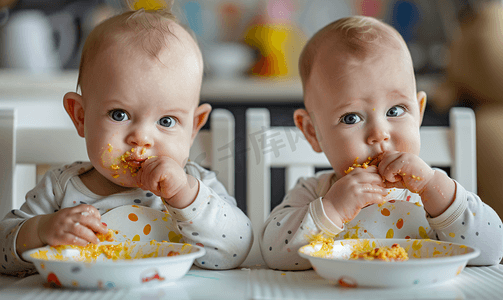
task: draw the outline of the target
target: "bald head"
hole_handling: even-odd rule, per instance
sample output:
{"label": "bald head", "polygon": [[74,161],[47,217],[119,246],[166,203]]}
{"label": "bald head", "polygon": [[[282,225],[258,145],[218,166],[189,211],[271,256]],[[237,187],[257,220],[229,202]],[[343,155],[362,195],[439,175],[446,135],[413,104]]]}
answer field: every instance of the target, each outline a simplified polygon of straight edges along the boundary
{"label": "bald head", "polygon": [[[312,76],[312,71],[315,66],[325,64],[327,60],[340,62],[341,70],[352,61],[362,61],[369,57],[379,54],[388,49],[395,49],[405,53],[405,58],[410,60],[410,55],[403,39],[399,33],[392,27],[374,18],[361,16],[354,16],[340,19],[326,26],[317,32],[308,42],[301,53],[299,61],[299,68],[305,95]],[[305,102],[309,99],[305,97]]]}
{"label": "bald head", "polygon": [[112,47],[118,47],[128,51],[136,51],[140,55],[144,55],[148,58],[157,60],[161,64],[167,66],[172,62],[168,61],[160,61],[161,54],[172,49],[182,47],[184,52],[193,57],[197,58],[195,62],[200,68],[202,78],[202,71],[203,65],[201,52],[193,36],[179,24],[175,16],[168,10],[141,10],[127,12],[113,17],[96,26],[87,38],[83,49],[79,71],[78,86],[82,89],[85,84],[88,66],[93,63],[97,56]]}

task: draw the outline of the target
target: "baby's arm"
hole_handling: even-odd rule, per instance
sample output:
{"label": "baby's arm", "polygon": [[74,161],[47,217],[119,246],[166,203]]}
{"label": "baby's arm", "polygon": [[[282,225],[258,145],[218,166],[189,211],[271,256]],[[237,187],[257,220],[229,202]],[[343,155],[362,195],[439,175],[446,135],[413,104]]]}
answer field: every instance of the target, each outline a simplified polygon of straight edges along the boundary
{"label": "baby's arm", "polygon": [[248,218],[236,205],[235,199],[229,195],[222,184],[217,180],[214,172],[208,171],[194,163],[190,162],[186,165],[187,174],[199,180],[199,191],[194,201],[187,207],[180,209],[167,205],[168,211],[176,222],[185,242],[203,246],[207,254],[196,260],[195,264],[200,267],[211,269],[228,269],[238,267],[246,258],[251,248],[253,240],[252,226]]}
{"label": "baby's arm", "polygon": [[[65,212],[65,209],[60,210],[61,200],[63,195],[59,186],[54,172],[51,170],[46,173],[38,185],[26,195],[26,200],[19,210],[15,209],[8,213],[0,223],[0,234],[3,238],[0,239],[0,253],[2,258],[0,272],[13,273],[33,269],[33,264],[24,261],[20,256],[24,251],[49,244],[53,245],[61,243],[72,243],[73,237],[67,240],[57,238],[58,234],[68,227],[60,226],[59,222],[53,223],[58,220],[64,222],[68,218],[61,218]],[[78,226],[84,227],[88,222],[86,219],[92,220],[98,217],[92,215],[84,216],[78,213],[75,218],[82,221],[82,225]],[[89,224],[94,230],[106,233],[105,227],[100,223],[97,227]],[[83,209],[84,212],[87,206],[81,205],[71,209]],[[52,216],[58,215],[59,210],[64,212],[55,219]],[[87,238],[92,239],[97,237],[93,234]],[[41,220],[47,224],[39,226]],[[75,230],[73,221],[73,225],[70,229]],[[84,228],[78,228],[79,231]]]}
{"label": "baby's arm", "polygon": [[436,233],[439,240],[463,244],[477,248],[481,250],[481,254],[476,258],[469,261],[469,265],[488,265],[497,264],[503,259],[503,229],[502,221],[494,210],[482,201],[476,194],[466,191],[463,186],[456,182],[456,196],[454,201],[450,207],[441,215],[435,218],[427,218],[432,228]]}
{"label": "baby's arm", "polygon": [[385,154],[379,166],[379,173],[387,180],[387,186],[405,188],[420,195],[425,209],[429,216],[428,220],[431,226],[436,232],[438,239],[472,246],[480,249],[482,253],[479,257],[471,260],[468,264],[479,265],[487,265],[499,263],[503,256],[503,232],[501,220],[494,210],[480,200],[476,194],[467,191],[459,184],[447,176],[445,172],[432,169],[417,156],[409,153],[391,152]]}
{"label": "baby's arm", "polygon": [[65,208],[51,214],[46,214],[38,215],[26,220],[20,229],[17,237],[16,248],[19,256],[25,251],[47,245],[52,246],[70,244],[81,246],[86,246],[89,242],[96,244],[100,242],[95,233],[96,232],[106,234],[108,229],[100,222],[101,216],[95,207],[86,204],[82,204],[74,207]]}
{"label": "baby's arm", "polygon": [[299,248],[309,243],[312,236],[321,232],[331,235],[334,235],[341,231],[324,213],[321,198],[316,191],[321,181],[329,185],[331,174],[326,173],[322,173],[321,177],[305,178],[301,178],[292,190],[289,191],[281,204],[274,208],[267,220],[260,235],[260,245],[263,258],[267,265],[271,268],[285,270],[303,270],[311,268],[309,261],[300,257],[297,252]]}

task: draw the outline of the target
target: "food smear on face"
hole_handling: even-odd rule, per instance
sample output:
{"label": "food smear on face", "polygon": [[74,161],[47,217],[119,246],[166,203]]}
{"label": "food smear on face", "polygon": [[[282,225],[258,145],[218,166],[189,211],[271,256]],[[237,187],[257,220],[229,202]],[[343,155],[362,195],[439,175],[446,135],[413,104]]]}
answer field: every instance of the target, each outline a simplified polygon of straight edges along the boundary
{"label": "food smear on face", "polygon": [[[145,161],[156,156],[151,156],[145,157],[147,150],[144,146],[141,148],[132,148],[121,155],[111,158],[105,158],[109,156],[102,156],[104,165],[108,159],[114,161],[109,164],[109,168],[114,171],[113,178],[117,178],[121,175],[118,173],[122,170],[122,174],[127,174],[128,169],[132,177],[135,177]],[[107,152],[111,153],[114,149],[112,145],[108,144]]]}
{"label": "food smear on face", "polygon": [[404,261],[408,260],[408,255],[404,248],[399,245],[400,244],[395,243],[390,247],[387,246],[377,247],[370,249],[366,247],[355,247],[349,258],[352,260],[356,260],[360,259],[369,260],[374,260],[374,259],[386,261]]}

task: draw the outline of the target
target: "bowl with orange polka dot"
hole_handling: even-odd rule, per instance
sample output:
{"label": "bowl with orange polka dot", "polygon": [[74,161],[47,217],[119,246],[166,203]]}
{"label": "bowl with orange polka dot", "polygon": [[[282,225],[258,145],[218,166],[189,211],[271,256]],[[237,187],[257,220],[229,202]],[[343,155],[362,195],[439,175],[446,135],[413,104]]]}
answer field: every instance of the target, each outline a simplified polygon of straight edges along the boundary
{"label": "bowl with orange polka dot", "polygon": [[195,245],[178,243],[152,241],[148,242],[103,242],[97,245],[91,244],[84,246],[62,245],[53,247],[49,246],[29,250],[23,253],[23,258],[33,263],[48,286],[88,289],[110,289],[155,287],[178,280],[188,272],[195,259],[205,254],[204,248]]}
{"label": "bowl with orange polka dot", "polygon": [[128,240],[137,242],[142,241],[161,240],[178,243],[184,241],[175,223],[172,219],[168,211],[162,211],[145,206],[133,205],[126,205],[118,207],[106,212],[101,217],[101,221],[108,226],[106,227],[115,229],[115,241],[126,241]]}
{"label": "bowl with orange polka dot", "polygon": [[425,286],[452,280],[463,271],[469,260],[477,257],[480,253],[479,249],[460,244],[428,239],[356,239],[334,240],[328,237],[316,236],[311,243],[300,248],[298,252],[301,257],[309,260],[313,268],[321,277],[328,279],[331,283],[346,287],[404,287]]}
{"label": "bowl with orange polka dot", "polygon": [[149,207],[134,205],[126,205],[109,210],[101,216],[101,221],[107,225],[110,233],[101,238],[102,242],[98,245],[90,244],[84,247],[69,245],[64,245],[53,247],[48,246],[27,251],[23,255],[24,259],[33,263],[48,285],[52,285],[73,288],[98,289],[123,288],[137,288],[157,286],[177,280],[186,274],[196,259],[204,255],[205,251],[202,245],[193,245],[186,243],[168,212],[154,209]]}

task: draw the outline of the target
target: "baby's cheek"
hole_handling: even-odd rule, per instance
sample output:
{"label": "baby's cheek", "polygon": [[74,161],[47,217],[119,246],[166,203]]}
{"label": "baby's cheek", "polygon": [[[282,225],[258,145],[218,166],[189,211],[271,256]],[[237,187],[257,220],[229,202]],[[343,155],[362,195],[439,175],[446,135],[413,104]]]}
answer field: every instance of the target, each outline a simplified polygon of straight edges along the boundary
{"label": "baby's cheek", "polygon": [[115,171],[116,171],[121,168],[120,167],[120,158],[121,154],[118,150],[114,150],[113,146],[109,143],[106,147],[102,148],[100,159],[100,164],[102,168],[109,169]]}

